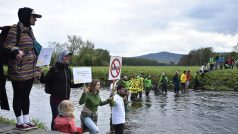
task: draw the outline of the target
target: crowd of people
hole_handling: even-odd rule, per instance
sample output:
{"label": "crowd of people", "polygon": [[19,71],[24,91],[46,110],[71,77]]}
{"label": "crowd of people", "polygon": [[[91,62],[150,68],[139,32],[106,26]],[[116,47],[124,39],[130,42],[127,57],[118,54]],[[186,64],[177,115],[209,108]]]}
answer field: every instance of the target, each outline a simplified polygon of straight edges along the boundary
{"label": "crowd of people", "polygon": [[[83,87],[84,90],[79,101],[79,105],[84,105],[80,115],[81,127],[76,127],[74,112],[74,106],[70,98],[71,87],[79,87],[82,85],[76,85],[72,83],[72,73],[69,67],[71,53],[65,50],[59,53],[55,65],[51,67],[47,74],[44,74],[39,67],[36,67],[38,52],[34,49],[37,42],[32,30],[31,26],[34,26],[37,18],[41,18],[43,16],[36,14],[33,9],[26,7],[20,8],[18,12],[19,22],[11,28],[6,39],[6,41],[3,45],[11,54],[13,58],[9,59],[8,66],[8,76],[12,83],[13,91],[13,108],[16,118],[16,129],[27,130],[37,127],[30,120],[29,113],[30,105],[30,101],[29,97],[34,79],[39,79],[41,83],[45,84],[45,89],[50,95],[50,102],[52,117],[51,130],[59,131],[65,133],[79,133],[88,132],[91,134],[96,134],[100,132],[99,128],[97,126],[97,121],[98,117],[97,113],[98,107],[109,104],[111,107],[111,131],[117,134],[123,134],[124,125],[126,121],[125,116],[128,109],[128,104],[129,92],[132,94],[130,98],[133,102],[138,96],[141,97],[144,90],[145,92],[145,96],[148,97],[153,89],[156,95],[161,94],[167,94],[169,80],[166,73],[162,73],[159,80],[153,83],[150,75],[140,74],[129,79],[128,76],[123,76],[116,85],[112,87],[111,94],[109,98],[103,101],[99,95],[100,89],[100,80],[93,80],[88,87]],[[238,59],[236,63],[232,57],[225,60],[223,56],[211,57],[207,66],[203,65],[199,71],[194,75],[195,85],[197,84],[196,77],[199,73],[203,75],[207,72],[216,69],[233,69],[233,65],[236,64],[238,70]],[[175,72],[171,80],[174,86],[174,93],[179,93],[181,86],[181,92],[187,92],[192,78],[190,70],[182,72],[181,76],[179,71]],[[17,33],[20,28],[20,37],[18,42],[17,40]]]}

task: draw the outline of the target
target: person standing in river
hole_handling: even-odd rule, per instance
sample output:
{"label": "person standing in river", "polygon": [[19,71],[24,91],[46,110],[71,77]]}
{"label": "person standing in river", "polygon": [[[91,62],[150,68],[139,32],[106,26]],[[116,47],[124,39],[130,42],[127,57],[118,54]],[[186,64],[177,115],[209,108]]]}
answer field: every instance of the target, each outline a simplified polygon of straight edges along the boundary
{"label": "person standing in river", "polygon": [[150,78],[152,77],[150,75],[146,75],[148,76],[144,79],[144,86],[146,97],[148,97],[151,89],[152,89],[152,82]]}
{"label": "person standing in river", "polygon": [[182,87],[182,91],[185,92],[186,92],[185,87],[186,89],[186,83],[187,79],[186,75],[186,71],[183,71],[183,73],[180,78],[181,85]]}
{"label": "person standing in river", "polygon": [[121,86],[123,85],[118,85],[117,88],[117,93],[113,96],[113,100],[111,104],[112,108],[112,124],[114,128],[115,132],[115,134],[123,134],[124,125],[125,121],[125,105],[124,100],[126,96],[126,92],[124,91],[126,91],[125,87]]}
{"label": "person standing in river", "polygon": [[167,89],[168,79],[166,75],[166,73],[162,73],[161,78],[160,76],[159,84],[161,84],[162,90],[162,95],[163,93],[164,91],[166,95],[167,93]]}
{"label": "person standing in river", "polygon": [[100,95],[99,97],[100,85],[100,81],[98,80],[93,80],[90,84],[89,89],[85,88],[84,91],[81,96],[79,102],[80,105],[83,105],[84,103],[83,109],[81,112],[81,116],[80,116],[83,132],[89,131],[90,133],[91,134],[95,134],[99,133],[99,130],[97,126],[97,120],[98,116],[97,114],[98,106],[102,106],[110,103],[111,101],[111,99],[107,99],[106,101],[102,101]]}
{"label": "person standing in river", "polygon": [[191,79],[192,79],[192,76],[190,71],[189,69],[186,73],[186,83],[185,88],[186,86],[186,91],[188,91]]}
{"label": "person standing in river", "polygon": [[35,13],[34,9],[27,7],[18,9],[18,14],[19,22],[15,25],[13,25],[7,35],[6,40],[3,44],[3,47],[7,49],[11,53],[13,58],[8,59],[8,77],[10,81],[11,79],[13,90],[13,109],[17,120],[16,124],[16,128],[23,130],[28,130],[32,128],[37,128],[34,124],[30,122],[29,117],[30,101],[29,97],[32,87],[34,79],[40,77],[40,68],[36,67],[37,56],[37,52],[33,50],[36,40],[32,30],[32,26],[34,26],[37,19],[43,17],[40,15]]}
{"label": "person standing in river", "polygon": [[179,85],[180,83],[179,74],[177,70],[174,75],[172,80],[174,85],[174,91],[176,94],[179,93]]}

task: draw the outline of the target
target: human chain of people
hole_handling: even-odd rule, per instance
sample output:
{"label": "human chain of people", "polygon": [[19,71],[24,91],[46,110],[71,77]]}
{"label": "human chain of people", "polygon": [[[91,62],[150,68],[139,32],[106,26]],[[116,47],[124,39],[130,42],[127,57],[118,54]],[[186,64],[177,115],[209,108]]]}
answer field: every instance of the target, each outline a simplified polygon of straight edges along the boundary
{"label": "human chain of people", "polygon": [[[52,116],[51,123],[51,130],[58,131],[64,133],[77,133],[81,134],[85,132],[92,134],[100,133],[97,123],[98,116],[97,112],[99,106],[110,105],[111,109],[110,129],[110,133],[123,134],[124,129],[124,125],[126,122],[126,112],[128,112],[128,100],[135,101],[138,97],[141,98],[144,91],[146,97],[150,97],[150,92],[154,91],[154,95],[167,94],[169,84],[172,84],[174,94],[187,93],[190,88],[196,90],[200,82],[198,79],[199,76],[204,77],[205,74],[211,71],[222,69],[232,69],[235,64],[238,70],[238,60],[235,61],[232,56],[226,59],[222,56],[217,56],[211,57],[206,65],[202,65],[196,72],[192,72],[189,70],[179,71],[175,71],[172,78],[168,78],[166,72],[161,72],[159,80],[152,79],[152,74],[146,74],[142,73],[131,76],[125,75],[121,77],[122,59],[121,57],[111,57],[108,74],[108,78],[111,82],[111,92],[109,98],[105,100],[102,100],[99,94],[101,87],[101,81],[96,79],[92,79],[91,68],[85,68],[81,71],[74,68],[75,72],[70,68],[70,60],[72,53],[66,50],[60,51],[56,57],[56,61],[46,74],[40,66],[49,65],[53,50],[54,49],[43,49],[36,39],[31,26],[34,26],[38,18],[42,18],[42,15],[36,13],[34,9],[27,7],[18,9],[18,14],[19,22],[11,27],[4,27],[1,34],[1,100],[1,108],[3,109],[10,110],[5,88],[6,78],[3,68],[3,64],[8,66],[8,79],[11,81],[13,90],[13,109],[16,119],[16,128],[23,131],[27,131],[38,127],[30,121],[29,111],[30,107],[30,93],[35,79],[37,79],[43,84],[45,84],[45,92],[50,95],[50,104]],[[76,126],[73,103],[70,99],[71,88],[82,87],[83,92],[80,96],[79,103],[83,108],[80,114],[81,126]],[[42,54],[44,50],[47,54]],[[88,82],[88,86],[84,84]],[[81,80],[84,78],[88,80]]]}

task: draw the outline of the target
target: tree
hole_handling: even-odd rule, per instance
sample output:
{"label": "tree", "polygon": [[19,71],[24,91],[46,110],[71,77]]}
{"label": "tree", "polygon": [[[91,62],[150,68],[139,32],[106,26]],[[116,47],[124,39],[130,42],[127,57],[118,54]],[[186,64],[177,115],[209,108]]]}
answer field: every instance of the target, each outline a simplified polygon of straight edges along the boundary
{"label": "tree", "polygon": [[99,66],[108,65],[110,60],[110,55],[108,50],[100,49],[96,49],[94,50],[93,59],[93,65]]}
{"label": "tree", "polygon": [[209,59],[213,54],[213,49],[210,47],[206,47],[208,48],[202,48],[195,50],[191,50],[188,55],[183,55],[185,56],[181,57],[179,64],[180,65],[184,65],[188,66],[193,65],[202,65],[207,64]]}
{"label": "tree", "polygon": [[68,39],[68,43],[67,41],[64,45],[67,49],[67,50],[73,54],[74,55],[79,55],[79,52],[84,43],[80,36],[72,35],[70,36],[69,34],[67,37]]}
{"label": "tree", "polygon": [[50,65],[53,65],[56,61],[58,59],[56,59],[59,52],[65,49],[64,45],[57,42],[49,42],[48,48],[49,47],[54,48],[54,52],[53,52],[51,61]]}
{"label": "tree", "polygon": [[93,61],[92,58],[93,60],[94,47],[94,43],[91,43],[93,42],[87,40],[81,47],[80,51],[79,52],[78,60],[80,63],[80,65],[91,66],[93,65]]}

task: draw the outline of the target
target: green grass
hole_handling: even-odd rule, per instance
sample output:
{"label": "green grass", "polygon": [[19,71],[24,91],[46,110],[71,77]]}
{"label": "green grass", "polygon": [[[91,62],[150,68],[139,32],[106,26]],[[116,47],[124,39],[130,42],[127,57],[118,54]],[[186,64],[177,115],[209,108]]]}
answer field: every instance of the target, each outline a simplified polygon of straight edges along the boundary
{"label": "green grass", "polygon": [[[205,74],[204,78],[199,77],[200,87],[198,88],[205,90],[233,90],[238,91],[238,69],[232,69],[234,70],[228,69],[224,69],[222,70],[215,70],[211,72]],[[127,75],[129,78],[138,74],[143,73],[146,75],[151,75],[152,83],[158,82],[161,74],[164,72],[167,74],[169,81],[171,81],[175,71],[179,71],[181,75],[183,71],[191,70],[192,77],[194,75],[196,71],[198,71],[200,67],[198,66],[123,66],[121,70],[121,76]],[[102,66],[98,67],[92,67],[92,75],[93,79],[98,79],[102,81],[103,86],[109,86],[110,81],[108,79],[108,75],[109,67],[107,66],[100,67]],[[43,70],[45,74],[49,69],[48,67],[44,67]],[[169,83],[169,88],[172,88],[172,83]],[[193,84],[193,80],[191,83]],[[192,88],[192,84],[190,88]],[[73,68],[73,66],[70,67]]]}
{"label": "green grass", "polygon": [[[15,120],[6,118],[2,116],[0,116],[0,124],[12,125],[16,125],[16,121]],[[40,120],[38,119],[33,119],[35,118],[31,119],[31,122],[35,124],[38,128],[43,129],[48,129],[45,124],[45,123],[40,122]]]}
{"label": "green grass", "polygon": [[11,119],[4,118],[3,116],[0,116],[0,122],[1,124],[14,125],[16,124],[15,120]]}

